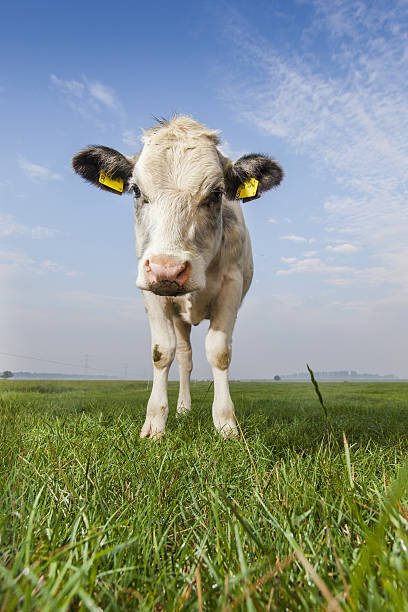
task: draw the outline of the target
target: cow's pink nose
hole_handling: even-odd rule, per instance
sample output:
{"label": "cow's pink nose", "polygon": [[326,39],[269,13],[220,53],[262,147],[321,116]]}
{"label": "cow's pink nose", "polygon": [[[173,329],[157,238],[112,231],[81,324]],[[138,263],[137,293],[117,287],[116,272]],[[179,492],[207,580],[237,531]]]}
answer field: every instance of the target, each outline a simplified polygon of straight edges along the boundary
{"label": "cow's pink nose", "polygon": [[181,286],[188,280],[190,266],[188,262],[181,262],[173,257],[171,256],[160,255],[158,256],[153,256],[145,262],[144,266],[146,277],[150,284],[162,283],[163,281],[174,282]]}

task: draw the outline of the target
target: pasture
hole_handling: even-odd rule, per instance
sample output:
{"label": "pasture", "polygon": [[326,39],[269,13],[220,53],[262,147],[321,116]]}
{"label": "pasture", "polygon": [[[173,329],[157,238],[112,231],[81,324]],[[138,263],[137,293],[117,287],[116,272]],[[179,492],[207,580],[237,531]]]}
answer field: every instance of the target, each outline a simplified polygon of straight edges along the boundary
{"label": "pasture", "polygon": [[231,391],[241,429],[240,440],[222,440],[214,432],[211,414],[212,391],[205,382],[192,384],[193,409],[190,414],[175,420],[177,383],[169,384],[170,414],[165,437],[157,442],[138,440],[150,388],[146,382],[1,381],[0,385],[0,610],[110,610],[408,610],[408,468],[408,383],[320,383],[330,425],[311,383],[231,383]]}

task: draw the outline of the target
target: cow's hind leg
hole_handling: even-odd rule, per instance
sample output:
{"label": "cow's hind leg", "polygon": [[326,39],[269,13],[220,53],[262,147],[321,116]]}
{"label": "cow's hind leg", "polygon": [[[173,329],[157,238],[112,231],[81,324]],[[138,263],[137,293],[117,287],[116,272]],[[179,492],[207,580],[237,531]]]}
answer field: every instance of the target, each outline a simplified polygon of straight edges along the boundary
{"label": "cow's hind leg", "polygon": [[174,325],[176,337],[176,357],[179,368],[179,376],[180,382],[178,399],[177,404],[177,414],[183,414],[191,410],[190,383],[190,377],[192,369],[192,352],[190,340],[191,325],[183,321],[179,316],[174,317]]}
{"label": "cow's hind leg", "polygon": [[152,391],[148,402],[145,421],[140,434],[141,438],[149,437],[158,438],[163,436],[168,415],[168,399],[167,395],[168,373],[175,354],[176,342],[173,321],[173,313],[172,306],[167,299],[143,291],[144,300],[149,319],[151,329],[152,345],[153,377]]}

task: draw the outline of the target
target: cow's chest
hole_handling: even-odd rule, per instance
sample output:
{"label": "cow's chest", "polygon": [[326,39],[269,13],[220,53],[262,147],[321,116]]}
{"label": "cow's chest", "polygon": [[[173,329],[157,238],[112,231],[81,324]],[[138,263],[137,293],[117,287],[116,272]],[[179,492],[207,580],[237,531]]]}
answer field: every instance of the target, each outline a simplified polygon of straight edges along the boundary
{"label": "cow's chest", "polygon": [[198,325],[203,319],[210,319],[210,305],[211,299],[207,291],[202,291],[173,299],[176,313],[187,323],[194,325]]}

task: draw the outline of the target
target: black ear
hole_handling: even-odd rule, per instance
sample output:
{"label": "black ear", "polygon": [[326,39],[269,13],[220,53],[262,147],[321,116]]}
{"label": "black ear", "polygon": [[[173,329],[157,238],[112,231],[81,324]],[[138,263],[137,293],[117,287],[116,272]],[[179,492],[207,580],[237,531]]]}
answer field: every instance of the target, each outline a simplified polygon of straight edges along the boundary
{"label": "black ear", "polygon": [[[100,188],[119,194],[123,191],[127,191],[136,160],[125,156],[119,152],[108,147],[94,145],[87,148],[76,154],[72,159],[73,170],[85,179]],[[114,187],[109,187],[109,179],[116,181],[123,180],[123,188],[120,187],[120,182]],[[102,172],[102,181],[107,176],[106,184],[100,181]]]}
{"label": "black ear", "polygon": [[237,191],[240,186],[251,178],[255,178],[259,183],[257,192],[255,196],[250,198],[244,198],[244,201],[257,198],[265,191],[277,186],[281,181],[283,177],[283,171],[276,161],[264,155],[258,154],[248,154],[233,162],[231,166],[227,167],[225,175],[225,188],[226,196],[231,200],[236,199]]}

